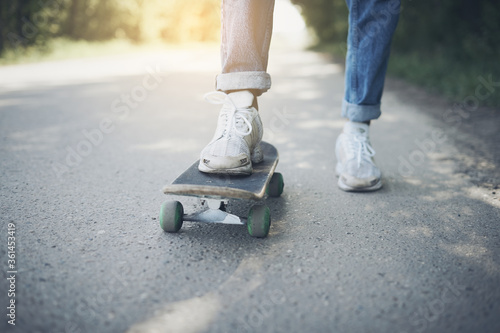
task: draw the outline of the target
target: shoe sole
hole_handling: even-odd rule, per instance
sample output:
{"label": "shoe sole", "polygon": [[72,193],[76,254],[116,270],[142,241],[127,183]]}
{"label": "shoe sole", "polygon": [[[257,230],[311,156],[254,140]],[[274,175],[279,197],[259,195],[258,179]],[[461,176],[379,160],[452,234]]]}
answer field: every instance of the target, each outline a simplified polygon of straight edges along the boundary
{"label": "shoe sole", "polygon": [[348,192],[369,192],[379,190],[383,186],[381,178],[376,184],[368,187],[352,187],[348,185],[341,181],[341,180],[340,176],[338,182],[338,187],[342,190]]}
{"label": "shoe sole", "polygon": [[252,174],[252,164],[250,164],[243,166],[234,168],[226,169],[213,169],[208,167],[202,163],[200,163],[198,167],[199,171],[206,173],[214,174],[229,175],[248,175]]}
{"label": "shoe sole", "polygon": [[260,145],[259,144],[253,152],[252,151],[251,163],[238,167],[234,168],[224,169],[216,169],[210,168],[204,164],[200,162],[198,166],[199,171],[206,173],[214,174],[229,175],[251,175],[253,170],[252,164],[256,164],[261,163],[264,159]]}
{"label": "shoe sole", "polygon": [[348,192],[369,192],[378,190],[383,187],[382,179],[379,179],[377,183],[368,187],[352,187],[348,185],[343,182],[341,177],[340,177],[342,166],[338,163],[337,162],[336,169],[336,175],[339,179],[338,180],[338,187],[342,190]]}

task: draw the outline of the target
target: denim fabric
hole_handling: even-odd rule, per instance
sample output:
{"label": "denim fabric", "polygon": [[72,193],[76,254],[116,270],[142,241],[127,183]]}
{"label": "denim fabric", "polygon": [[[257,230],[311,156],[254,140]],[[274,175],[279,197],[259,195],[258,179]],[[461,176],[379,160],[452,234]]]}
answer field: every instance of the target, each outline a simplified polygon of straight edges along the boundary
{"label": "denim fabric", "polygon": [[221,50],[222,73],[216,77],[216,89],[224,91],[247,89],[252,90],[257,96],[271,88],[271,77],[267,72],[268,56],[272,32],[274,0],[222,0],[222,28],[221,35],[222,41]]}
{"label": "denim fabric", "polygon": [[[348,118],[352,121],[361,122],[377,118],[381,115],[380,105],[392,38],[399,18],[400,0],[346,0],[349,11],[349,19],[348,50],[346,59],[345,96],[342,105],[342,116]],[[216,89],[226,91],[247,89],[253,91],[257,96],[271,88],[271,78],[267,71],[268,55],[272,31],[274,0],[222,0],[222,40],[221,49],[222,71],[216,78]]]}
{"label": "denim fabric", "polygon": [[400,7],[400,0],[346,0],[349,10],[349,17],[348,50],[346,60],[345,89],[345,95],[342,107],[342,116],[356,122],[361,122],[379,118],[381,113],[380,105],[388,62],[392,37],[399,19]]}

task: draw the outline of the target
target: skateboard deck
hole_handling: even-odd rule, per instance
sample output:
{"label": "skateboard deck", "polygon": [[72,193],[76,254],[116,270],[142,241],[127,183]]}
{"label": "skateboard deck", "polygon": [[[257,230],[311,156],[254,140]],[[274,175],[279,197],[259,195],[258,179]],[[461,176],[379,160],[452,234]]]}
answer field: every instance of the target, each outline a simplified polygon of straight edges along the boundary
{"label": "skateboard deck", "polygon": [[263,162],[253,165],[253,171],[251,175],[222,175],[203,173],[198,170],[198,160],[193,164],[170,184],[163,188],[163,192],[168,195],[191,196],[200,198],[201,209],[191,214],[184,214],[184,209],[182,203],[178,201],[167,201],[162,204],[159,218],[160,226],[165,232],[175,233],[180,230],[184,221],[195,222],[246,225],[250,235],[254,237],[267,237],[271,222],[269,209],[266,205],[258,204],[251,207],[247,217],[236,216],[226,211],[226,207],[229,199],[262,200],[267,196],[278,197],[282,194],[284,186],[283,175],[274,172],[279,159],[277,149],[269,143],[261,142],[264,158]]}
{"label": "skateboard deck", "polygon": [[166,194],[182,195],[202,197],[219,199],[224,198],[255,200],[259,200],[264,198],[267,186],[276,168],[279,158],[277,149],[272,145],[265,142],[261,142],[261,146],[264,154],[264,160],[260,163],[253,165],[253,171],[251,175],[223,175],[204,173],[198,170],[199,161],[195,162],[169,185],[165,186],[162,191]]}

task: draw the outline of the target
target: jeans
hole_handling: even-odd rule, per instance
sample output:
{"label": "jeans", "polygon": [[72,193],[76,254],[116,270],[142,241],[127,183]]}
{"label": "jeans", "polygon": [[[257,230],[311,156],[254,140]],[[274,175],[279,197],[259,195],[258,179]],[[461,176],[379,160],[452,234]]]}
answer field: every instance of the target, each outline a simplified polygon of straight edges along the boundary
{"label": "jeans", "polygon": [[[342,105],[342,116],[357,122],[367,121],[378,118],[381,114],[380,105],[388,62],[391,42],[399,17],[401,0],[346,0],[349,11],[349,29],[347,41],[347,48],[345,82],[345,93]],[[266,72],[271,37],[274,6],[274,0],[222,0],[222,39],[221,50],[222,72],[216,79],[216,89],[223,91],[241,90],[245,89],[252,90],[257,97],[271,88],[271,76]]]}

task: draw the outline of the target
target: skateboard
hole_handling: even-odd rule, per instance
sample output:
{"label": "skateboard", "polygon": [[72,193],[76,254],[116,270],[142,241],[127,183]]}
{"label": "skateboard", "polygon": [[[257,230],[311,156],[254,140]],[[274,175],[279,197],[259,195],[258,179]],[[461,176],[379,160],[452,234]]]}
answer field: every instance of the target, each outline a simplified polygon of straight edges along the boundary
{"label": "skateboard", "polygon": [[253,165],[253,171],[251,175],[223,175],[204,173],[198,170],[198,160],[194,163],[171,183],[163,188],[163,192],[168,195],[199,197],[201,209],[191,214],[184,214],[182,203],[178,201],[168,201],[163,203],[160,210],[159,220],[161,228],[167,232],[174,233],[180,230],[184,221],[196,222],[246,225],[250,236],[262,238],[268,235],[271,221],[269,208],[265,204],[257,203],[250,208],[248,216],[242,217],[234,215],[225,210],[230,199],[252,200],[261,203],[267,196],[278,197],[283,193],[284,183],[282,174],[274,172],[279,158],[277,149],[269,143],[261,142],[264,158],[262,162]]}

